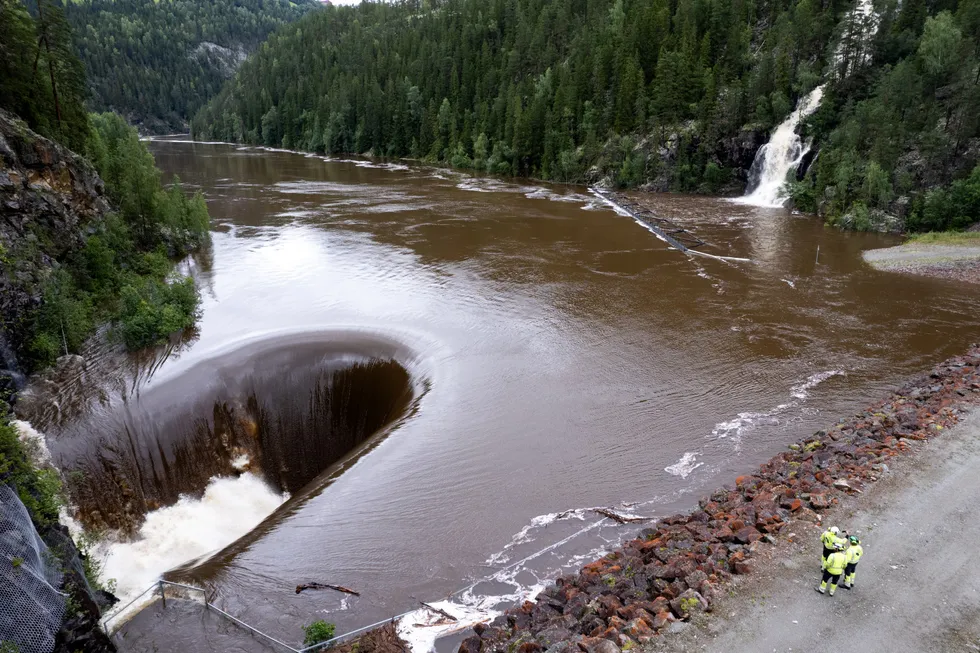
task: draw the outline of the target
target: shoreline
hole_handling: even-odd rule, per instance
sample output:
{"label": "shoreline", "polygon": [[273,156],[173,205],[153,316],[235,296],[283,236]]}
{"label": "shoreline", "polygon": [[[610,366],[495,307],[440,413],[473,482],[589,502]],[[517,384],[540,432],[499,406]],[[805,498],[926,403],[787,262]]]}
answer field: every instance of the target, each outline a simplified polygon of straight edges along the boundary
{"label": "shoreline", "polygon": [[757,565],[796,537],[784,534],[789,524],[816,524],[849,496],[859,495],[889,472],[889,462],[914,449],[913,443],[929,440],[944,432],[980,403],[980,345],[973,345],[965,354],[945,360],[863,411],[797,442],[762,465],[756,473],[739,476],[734,483],[703,498],[691,513],[668,516],[607,556],[584,566],[577,575],[562,576],[532,601],[512,609],[489,624],[479,624],[459,648],[460,653],[501,652],[612,653],[662,642],[661,634],[687,629],[689,621],[712,621],[708,614],[744,575],[752,579]]}
{"label": "shoreline", "polygon": [[980,238],[976,244],[933,242],[919,242],[915,240],[893,247],[879,249],[867,250],[862,253],[863,260],[876,270],[894,272],[954,280],[969,283],[980,284]]}

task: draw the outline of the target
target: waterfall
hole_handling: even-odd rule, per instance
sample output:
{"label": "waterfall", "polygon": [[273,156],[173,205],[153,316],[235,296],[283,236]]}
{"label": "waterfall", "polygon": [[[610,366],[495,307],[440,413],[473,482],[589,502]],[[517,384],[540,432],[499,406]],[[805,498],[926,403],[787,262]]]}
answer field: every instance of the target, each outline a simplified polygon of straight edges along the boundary
{"label": "waterfall", "polygon": [[799,123],[814,112],[820,104],[824,86],[820,85],[799,101],[796,108],[784,122],[779,125],[772,135],[770,141],[757,152],[749,173],[749,193],[738,201],[748,204],[770,207],[781,207],[785,201],[780,192],[787,175],[791,170],[795,170],[809,149],[809,144],[804,144],[796,132]]}

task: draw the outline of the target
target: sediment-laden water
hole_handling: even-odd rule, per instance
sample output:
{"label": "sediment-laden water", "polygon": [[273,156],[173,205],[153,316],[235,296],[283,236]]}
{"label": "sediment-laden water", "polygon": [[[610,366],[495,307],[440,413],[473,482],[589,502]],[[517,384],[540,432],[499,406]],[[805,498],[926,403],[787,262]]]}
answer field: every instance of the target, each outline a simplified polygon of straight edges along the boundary
{"label": "sediment-laden water", "polygon": [[[976,287],[874,271],[861,262],[861,250],[896,243],[894,237],[829,231],[815,218],[701,197],[633,196],[709,243],[709,253],[752,259],[750,264],[685,257],[581,188],[487,179],[430,168],[343,161],[227,145],[154,142],[158,165],[205,193],[215,223],[212,255],[187,263],[204,292],[199,330],[166,352],[124,359],[98,351],[68,377],[36,387],[21,415],[47,434],[53,457],[62,465],[87,523],[128,530],[136,541],[108,548],[127,592],[177,564],[170,577],[207,585],[225,608],[289,642],[302,640],[301,626],[318,617],[336,622],[339,633],[446,597],[475,614],[496,610],[639,529],[604,519],[588,509],[604,506],[649,517],[690,507],[702,493],[753,468],[786,444],[859,407],[905,377],[979,339]],[[308,580],[344,585],[361,591],[361,597],[293,590]],[[153,620],[136,618],[125,633],[129,641],[154,642]],[[408,628],[419,643],[431,640],[431,631]]]}

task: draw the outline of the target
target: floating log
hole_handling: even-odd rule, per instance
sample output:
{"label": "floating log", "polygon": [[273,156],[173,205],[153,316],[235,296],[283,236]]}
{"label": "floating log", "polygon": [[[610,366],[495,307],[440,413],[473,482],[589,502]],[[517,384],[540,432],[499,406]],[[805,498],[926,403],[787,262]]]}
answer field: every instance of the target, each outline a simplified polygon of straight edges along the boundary
{"label": "floating log", "polygon": [[453,622],[457,622],[458,619],[445,611],[422,601],[420,601],[420,604],[429,610],[437,613],[443,616]]}
{"label": "floating log", "polygon": [[360,596],[359,592],[343,586],[314,582],[313,582],[312,582],[296,586],[295,592],[298,594],[307,589],[319,590],[328,589],[356,596]]}
{"label": "floating log", "polygon": [[592,511],[611,519],[621,524],[645,522],[654,519],[651,517],[636,517],[621,515],[605,508],[593,508]]}

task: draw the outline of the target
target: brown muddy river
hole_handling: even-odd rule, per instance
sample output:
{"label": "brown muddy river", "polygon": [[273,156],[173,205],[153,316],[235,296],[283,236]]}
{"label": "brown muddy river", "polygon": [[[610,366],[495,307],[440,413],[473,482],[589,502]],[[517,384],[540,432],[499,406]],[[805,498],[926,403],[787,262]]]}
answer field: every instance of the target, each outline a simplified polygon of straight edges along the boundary
{"label": "brown muddy river", "polygon": [[[318,617],[337,623],[338,634],[455,594],[450,605],[476,613],[503,609],[563,569],[570,570],[643,527],[617,524],[588,510],[599,506],[643,516],[663,516],[690,507],[703,494],[760,464],[786,444],[873,400],[908,376],[978,340],[978,287],[876,272],[861,262],[861,250],[895,244],[895,237],[836,232],[815,218],[702,197],[633,194],[634,198],[708,242],[707,253],[752,259],[741,264],[684,256],[580,188],[482,178],[433,168],[381,165],[230,146],[157,141],[150,145],[160,168],[205,193],[213,220],[213,253],[189,266],[204,291],[199,332],[168,354],[126,365],[86,414],[55,420],[35,416],[63,468],[85,470],[88,510],[113,527],[123,513],[136,520],[180,499],[187,511],[166,518],[134,554],[146,573],[118,581],[131,596],[165,569],[212,552],[168,577],[207,585],[224,608],[292,644],[302,641],[301,626]],[[211,513],[194,513],[211,476],[228,477],[225,500]],[[362,592],[358,598],[327,591],[295,594],[294,587],[309,580],[344,585]],[[285,491],[293,498],[247,535],[214,553],[274,509]],[[185,542],[207,528],[221,532],[196,550]],[[141,642],[138,618],[128,628],[127,639]],[[248,488],[233,477],[251,464]]]}

